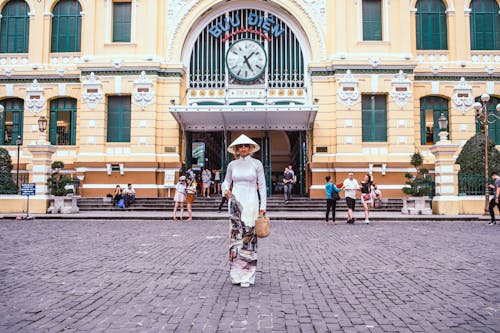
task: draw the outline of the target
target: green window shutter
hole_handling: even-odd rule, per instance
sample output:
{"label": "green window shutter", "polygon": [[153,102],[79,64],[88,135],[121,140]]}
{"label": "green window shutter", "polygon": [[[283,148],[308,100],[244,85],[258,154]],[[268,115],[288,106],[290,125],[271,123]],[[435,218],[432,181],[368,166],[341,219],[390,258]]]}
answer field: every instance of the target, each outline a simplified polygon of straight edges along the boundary
{"label": "green window shutter", "polygon": [[4,108],[4,113],[2,118],[0,121],[0,145],[15,145],[18,136],[23,136],[23,119],[24,101],[21,99],[15,98],[11,98],[0,101]]}
{"label": "green window shutter", "polygon": [[29,14],[28,16],[29,8],[25,1],[21,0],[10,0],[3,8],[1,14],[2,16],[0,22],[0,53],[28,53],[29,35]]}
{"label": "green window shutter", "polygon": [[447,33],[446,8],[441,0],[419,0],[416,7],[417,8],[416,19],[416,30],[417,50],[445,50],[448,48],[447,43]]}
{"label": "green window shutter", "polygon": [[386,99],[386,95],[363,95],[362,100],[362,142],[387,142],[387,120]]}
{"label": "green window shutter", "polygon": [[382,7],[381,0],[363,0],[362,4],[363,26],[363,40],[382,40]]}
{"label": "green window shutter", "polygon": [[470,26],[471,50],[500,50],[500,22],[499,7],[495,0],[473,0],[471,3]]}
{"label": "green window shutter", "polygon": [[74,0],[62,0],[57,3],[54,9],[52,20],[51,52],[80,52],[81,46],[81,7],[78,1]]}
{"label": "green window shutter", "polygon": [[130,142],[131,108],[131,100],[130,96],[109,96],[108,99],[107,126],[107,142]]}
{"label": "green window shutter", "polygon": [[131,2],[113,2],[113,42],[131,42]]}
{"label": "green window shutter", "polygon": [[[421,131],[421,144],[424,145],[432,144],[436,143],[439,139],[439,127],[438,120],[441,115],[442,114],[449,119],[448,104],[448,100],[444,98],[436,96],[427,96],[420,99],[420,103],[421,121],[420,125]],[[428,110],[432,119],[430,119],[432,126],[431,132],[427,132],[427,123],[426,115]],[[429,135],[429,140],[427,140],[427,135]],[[449,133],[449,126],[447,130]]]}
{"label": "green window shutter", "polygon": [[50,106],[49,133],[49,141],[54,145],[76,145],[76,117],[77,103],[76,99],[70,98],[59,98],[51,101]]}

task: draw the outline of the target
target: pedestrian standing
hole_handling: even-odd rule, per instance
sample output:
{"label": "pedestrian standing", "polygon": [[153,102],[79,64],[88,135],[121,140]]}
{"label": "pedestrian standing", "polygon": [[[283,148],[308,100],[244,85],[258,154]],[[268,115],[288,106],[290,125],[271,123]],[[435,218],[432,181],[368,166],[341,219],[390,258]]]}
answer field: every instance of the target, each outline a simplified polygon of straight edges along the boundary
{"label": "pedestrian standing", "polygon": [[186,187],[186,204],[188,212],[188,221],[192,221],[192,205],[194,201],[194,199],[196,195],[196,183],[195,179],[187,178],[186,181],[187,186]]}
{"label": "pedestrian standing", "polygon": [[209,198],[210,198],[210,194],[211,178],[211,173],[209,169],[207,168],[203,168],[202,171],[203,192],[203,196]]}
{"label": "pedestrian standing", "polygon": [[491,177],[493,178],[494,184],[495,185],[489,185],[490,188],[494,188],[494,195],[492,199],[490,200],[489,205],[489,210],[491,219],[488,225],[494,225],[497,223],[496,222],[494,209],[496,205],[500,211],[500,205],[499,201],[500,195],[500,178],[496,172],[492,172]]}
{"label": "pedestrian standing", "polygon": [[219,169],[215,170],[213,170],[214,178],[214,194],[221,194],[221,170]]}
{"label": "pedestrian standing", "polygon": [[185,176],[181,176],[176,186],[176,192],[174,196],[174,200],[175,202],[173,212],[173,221],[177,221],[176,213],[178,208],[179,205],[180,207],[180,220],[182,221],[183,219],[184,205],[186,193],[186,181],[185,183],[186,178]]}
{"label": "pedestrian standing", "polygon": [[[242,287],[248,287],[255,282],[257,259],[257,237],[255,231],[255,222],[258,216],[265,214],[267,202],[266,183],[262,162],[250,156],[260,149],[259,145],[243,133],[226,149],[235,156],[235,160],[229,163],[222,187],[223,194],[229,199],[231,227],[229,255],[230,259],[230,276],[232,284],[238,284]],[[260,202],[256,189],[257,183]]]}
{"label": "pedestrian standing", "polygon": [[348,209],[348,216],[347,223],[354,224],[355,220],[353,216],[353,212],[355,208],[356,196],[357,190],[358,192],[360,188],[356,179],[353,178],[354,174],[349,171],[348,178],[344,180],[343,185],[345,192],[345,196],[346,202]]}
{"label": "pedestrian standing", "polygon": [[294,179],[295,177],[294,172],[291,165],[290,165],[285,168],[283,176],[284,190],[284,203],[288,203],[290,198],[291,198],[291,194],[293,186]]}
{"label": "pedestrian standing", "polygon": [[326,176],[325,178],[326,182],[325,188],[327,200],[326,218],[324,222],[324,224],[328,224],[329,214],[331,208],[332,214],[332,220],[333,224],[336,224],[336,206],[337,200],[341,199],[340,198],[339,193],[342,189],[339,189],[336,185],[331,182],[331,178],[330,176]]}
{"label": "pedestrian standing", "polygon": [[363,181],[361,183],[361,202],[363,205],[364,211],[365,223],[368,224],[370,223],[369,218],[369,214],[370,208],[373,203],[372,190],[372,180],[371,175],[367,174],[364,177]]}

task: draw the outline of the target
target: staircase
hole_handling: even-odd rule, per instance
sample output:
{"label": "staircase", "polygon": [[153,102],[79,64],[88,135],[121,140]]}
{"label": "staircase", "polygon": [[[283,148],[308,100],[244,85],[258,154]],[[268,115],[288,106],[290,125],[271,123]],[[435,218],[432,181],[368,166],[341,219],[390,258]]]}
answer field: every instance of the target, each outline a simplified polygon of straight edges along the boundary
{"label": "staircase", "polygon": [[[173,199],[159,198],[137,198],[134,204],[127,208],[121,209],[113,206],[112,203],[104,202],[102,197],[84,197],[78,199],[78,206],[81,212],[98,211],[111,211],[115,210],[126,211],[173,211],[174,203]],[[323,211],[326,207],[326,203],[325,199],[313,199],[302,197],[295,197],[287,204],[283,203],[283,196],[273,196],[268,198],[267,207],[267,211],[271,212],[280,211]],[[217,211],[221,200],[220,196],[208,198],[198,197],[193,204],[193,211]],[[383,200],[383,206],[373,210],[384,212],[401,212],[402,206],[402,199],[388,198]],[[346,201],[342,198],[337,204],[337,211],[347,211]],[[356,206],[357,211],[363,208],[358,199]]]}

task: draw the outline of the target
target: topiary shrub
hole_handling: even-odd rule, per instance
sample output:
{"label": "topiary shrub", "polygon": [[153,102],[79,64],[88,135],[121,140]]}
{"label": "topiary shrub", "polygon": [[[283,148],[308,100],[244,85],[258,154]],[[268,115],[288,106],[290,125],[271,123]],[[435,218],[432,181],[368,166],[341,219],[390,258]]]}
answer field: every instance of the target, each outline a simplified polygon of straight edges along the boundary
{"label": "topiary shrub", "polygon": [[71,182],[71,178],[67,176],[60,173],[60,172],[64,167],[64,163],[61,161],[54,161],[51,166],[54,171],[48,179],[47,182],[51,195],[58,196],[62,196],[73,193],[73,189],[65,189],[65,186]]}
{"label": "topiary shrub", "polygon": [[[480,176],[485,177],[485,134],[478,133],[470,138],[463,147],[455,163],[460,165],[459,176]],[[494,142],[488,139],[488,169],[490,173],[493,171],[500,172],[500,153],[496,148]]]}
{"label": "topiary shrub", "polygon": [[12,161],[9,153],[5,148],[0,148],[0,194],[18,194],[18,189],[15,182],[13,181],[11,171],[13,168]]}
{"label": "topiary shrub", "polygon": [[404,174],[407,179],[406,183],[409,187],[405,187],[401,190],[407,195],[420,197],[423,196],[429,196],[432,192],[432,179],[429,173],[428,169],[419,167],[423,164],[423,157],[419,152],[415,152],[411,157],[410,164],[416,168],[416,173],[417,174],[413,175],[409,173]]}

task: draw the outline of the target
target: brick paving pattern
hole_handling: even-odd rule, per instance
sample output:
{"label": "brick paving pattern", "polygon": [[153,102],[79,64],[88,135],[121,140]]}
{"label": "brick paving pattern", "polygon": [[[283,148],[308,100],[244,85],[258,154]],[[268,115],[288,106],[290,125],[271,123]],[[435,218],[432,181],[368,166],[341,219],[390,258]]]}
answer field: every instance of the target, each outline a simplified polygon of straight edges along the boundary
{"label": "brick paving pattern", "polygon": [[491,227],[475,222],[382,222],[369,225],[325,225],[313,222],[276,222],[270,237],[259,241],[259,258],[256,285],[250,288],[233,287],[228,278],[228,224],[221,221],[170,222],[162,221],[5,221],[0,221],[0,332],[283,332],[500,332],[500,226]]}

